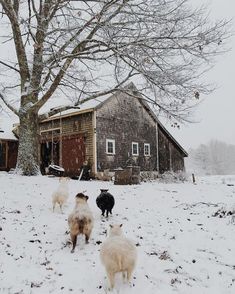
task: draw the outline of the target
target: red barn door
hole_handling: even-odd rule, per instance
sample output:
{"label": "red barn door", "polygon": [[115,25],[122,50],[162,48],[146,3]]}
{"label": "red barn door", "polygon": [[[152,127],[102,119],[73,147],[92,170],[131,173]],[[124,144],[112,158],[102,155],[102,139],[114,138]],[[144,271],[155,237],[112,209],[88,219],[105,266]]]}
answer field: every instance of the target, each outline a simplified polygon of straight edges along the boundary
{"label": "red barn door", "polygon": [[71,176],[79,175],[79,170],[83,164],[85,160],[85,147],[84,136],[82,135],[77,135],[75,136],[69,136],[63,137],[62,146],[62,165],[65,170],[65,173]]}

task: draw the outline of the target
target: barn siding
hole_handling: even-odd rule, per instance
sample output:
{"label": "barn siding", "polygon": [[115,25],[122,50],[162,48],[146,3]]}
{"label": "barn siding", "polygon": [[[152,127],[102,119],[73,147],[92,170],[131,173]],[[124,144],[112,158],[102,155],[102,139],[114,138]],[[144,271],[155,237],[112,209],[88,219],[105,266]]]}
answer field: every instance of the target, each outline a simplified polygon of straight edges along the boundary
{"label": "barn siding", "polygon": [[[94,162],[93,153],[93,131],[92,116],[92,112],[84,113],[72,116],[65,117],[61,119],[57,119],[46,121],[40,124],[41,138],[41,142],[46,141],[51,141],[51,136],[45,136],[43,131],[62,127],[62,164],[67,170],[69,175],[75,175],[79,174],[79,169],[85,159],[93,166]],[[59,139],[60,135],[56,138]]]}
{"label": "barn siding", "polygon": [[7,150],[8,142],[6,141],[0,140],[0,170],[6,170],[7,168]]}
{"label": "barn siding", "polygon": [[63,140],[62,149],[63,159],[63,163],[62,165],[65,170],[67,175],[76,176],[79,174],[80,169],[84,162],[86,157],[85,153],[86,149],[84,142],[84,136],[82,135],[77,135],[75,136],[66,136]]}
{"label": "barn siding", "polygon": [[[131,97],[123,93],[119,93],[116,95],[112,96],[112,98],[107,100],[101,107],[97,109],[96,123],[97,141],[97,170],[102,171],[105,169],[110,169],[112,170],[119,167],[123,168],[132,163],[133,163],[141,167],[141,170],[156,170],[157,164],[156,125],[154,120],[136,98]],[[115,140],[115,155],[110,155],[106,154],[106,139],[110,139]],[[139,156],[132,156],[132,142],[135,142],[139,143]],[[150,143],[150,156],[144,156],[144,143]]]}
{"label": "barn siding", "polygon": [[166,172],[166,171],[170,170],[170,145],[169,140],[165,133],[163,132],[161,128],[158,128],[158,141],[159,159],[159,172],[162,173]]}
{"label": "barn siding", "polygon": [[163,130],[159,127],[158,132],[158,141],[159,147],[158,145],[159,151],[159,173],[163,173],[167,171],[173,171],[175,172],[184,170],[184,155],[179,150],[176,146],[174,142],[169,138]]}
{"label": "barn siding", "polygon": [[9,170],[16,167],[17,160],[18,148],[18,141],[9,141],[8,144],[8,170]]}
{"label": "barn siding", "polygon": [[172,170],[172,171],[176,172],[180,171],[184,171],[184,158],[181,152],[177,149],[173,143],[170,143],[171,154]]}
{"label": "barn siding", "polygon": [[4,154],[1,154],[1,156],[4,156],[5,166],[0,166],[0,170],[4,171],[8,171],[12,168],[15,168],[16,166],[17,161],[18,143],[17,141],[4,140],[0,140],[0,144],[4,145],[5,146],[4,149],[5,150]]}

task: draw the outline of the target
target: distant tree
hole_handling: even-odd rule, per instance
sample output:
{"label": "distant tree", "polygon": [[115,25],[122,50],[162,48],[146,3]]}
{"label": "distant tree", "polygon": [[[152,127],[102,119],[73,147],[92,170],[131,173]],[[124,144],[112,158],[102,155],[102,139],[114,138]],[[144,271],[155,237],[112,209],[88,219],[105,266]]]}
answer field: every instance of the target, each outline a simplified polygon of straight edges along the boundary
{"label": "distant tree", "polygon": [[[190,111],[199,98],[201,93],[208,93],[211,89],[200,81],[200,77],[213,63],[216,56],[224,52],[224,42],[229,36],[228,22],[223,20],[211,23],[208,17],[208,12],[205,6],[195,9],[191,8],[189,0],[91,0],[87,1],[51,0],[0,0],[1,14],[1,49],[10,52],[15,48],[15,55],[9,58],[0,56],[0,71],[1,75],[0,98],[19,118],[20,122],[19,145],[17,170],[26,175],[39,174],[39,121],[46,117],[38,115],[40,109],[54,96],[60,92],[69,97],[74,96],[73,105],[78,105],[105,94],[109,94],[121,89],[126,82],[133,79],[138,82],[138,87],[144,98],[155,105],[156,110],[165,113],[168,117],[177,121],[188,120]],[[61,109],[55,109],[46,114],[50,116],[61,111]],[[14,102],[19,100],[19,108]],[[135,96],[134,92],[128,94]]]}
{"label": "distant tree", "polygon": [[195,153],[195,157],[194,157],[196,161],[199,165],[200,168],[207,173],[210,172],[210,163],[208,146],[201,144],[198,149],[197,149]]}
{"label": "distant tree", "polygon": [[229,145],[223,142],[216,140],[211,140],[207,145],[201,144],[198,148],[189,150],[189,164],[188,162],[189,169],[193,169],[200,174],[220,175],[231,174],[235,174],[235,145]]}

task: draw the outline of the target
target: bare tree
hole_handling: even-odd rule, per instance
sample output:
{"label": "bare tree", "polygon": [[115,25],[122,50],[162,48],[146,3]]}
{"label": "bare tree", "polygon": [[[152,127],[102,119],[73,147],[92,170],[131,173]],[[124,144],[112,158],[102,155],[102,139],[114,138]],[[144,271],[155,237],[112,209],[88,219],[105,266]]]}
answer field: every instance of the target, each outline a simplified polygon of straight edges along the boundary
{"label": "bare tree", "polygon": [[[0,98],[13,112],[19,116],[20,124],[19,147],[17,169],[27,175],[37,174],[39,170],[39,136],[38,132],[40,120],[46,117],[39,115],[39,111],[51,97],[58,95],[61,91],[64,96],[73,97],[73,104],[79,105],[91,99],[123,89],[124,84],[129,80],[137,82],[143,98],[154,104],[157,111],[162,111],[170,118],[177,120],[188,120],[190,111],[201,93],[208,93],[208,86],[202,83],[200,77],[213,63],[215,56],[224,52],[224,42],[229,36],[228,22],[224,20],[210,23],[205,6],[193,10],[188,0],[90,0],[86,1],[52,0],[0,0],[1,14],[1,46],[10,52],[14,47],[15,55],[10,58],[0,56],[0,71],[4,78],[0,86]],[[62,110],[58,109],[46,114],[49,116]],[[12,103],[19,99],[19,108]]]}
{"label": "bare tree", "polygon": [[201,175],[218,175],[235,174],[235,146],[216,140],[210,140],[207,144],[203,144],[199,145],[197,149],[191,149],[189,152],[188,164],[188,168]]}

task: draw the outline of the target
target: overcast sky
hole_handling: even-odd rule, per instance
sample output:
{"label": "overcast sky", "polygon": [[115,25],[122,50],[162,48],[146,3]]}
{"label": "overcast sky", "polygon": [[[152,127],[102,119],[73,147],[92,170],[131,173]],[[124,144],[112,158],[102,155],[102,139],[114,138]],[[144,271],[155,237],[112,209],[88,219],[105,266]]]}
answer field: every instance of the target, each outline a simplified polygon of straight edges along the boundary
{"label": "overcast sky", "polygon": [[[205,99],[198,108],[195,114],[194,119],[198,121],[198,123],[182,126],[180,130],[178,130],[168,127],[168,129],[179,141],[186,150],[190,147],[196,147],[202,143],[207,143],[209,140],[214,139],[220,140],[235,145],[235,37],[233,37],[230,42],[231,51],[220,57],[216,65],[211,71],[206,74],[205,78],[210,81],[216,83],[218,87],[216,91],[205,97]],[[234,18],[233,23],[233,29],[235,34],[235,0],[212,0],[208,2],[211,12],[211,16],[219,19],[224,18]],[[192,0],[195,4],[199,4],[200,0]],[[208,1],[202,1],[204,3]]]}

